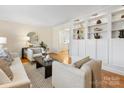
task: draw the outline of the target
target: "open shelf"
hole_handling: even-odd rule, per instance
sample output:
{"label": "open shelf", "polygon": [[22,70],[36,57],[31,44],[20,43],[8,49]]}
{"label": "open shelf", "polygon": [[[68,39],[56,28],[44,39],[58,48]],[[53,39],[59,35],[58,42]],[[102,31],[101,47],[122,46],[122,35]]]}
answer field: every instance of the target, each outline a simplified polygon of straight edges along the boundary
{"label": "open shelf", "polygon": [[112,32],[118,31],[124,29],[124,28],[120,29],[122,28],[118,29],[112,29]]}
{"label": "open shelf", "polygon": [[117,15],[115,14],[119,14],[123,12],[124,12],[124,6],[122,6],[118,8],[113,10],[112,12],[112,16]]}
{"label": "open shelf", "polygon": [[94,16],[91,16],[88,21],[91,20],[97,20],[102,18],[106,16],[106,14],[104,13],[99,14],[95,13],[98,15]]}
{"label": "open shelf", "polygon": [[74,23],[73,24],[73,29],[72,27],[73,33],[72,31],[73,35],[73,40],[81,40],[85,39],[85,22],[83,21],[78,21]]}
{"label": "open shelf", "polygon": [[[124,17],[124,7],[118,9],[114,12],[112,12],[112,28],[111,35],[112,33],[111,37],[112,35],[112,39],[115,38],[119,38],[119,34],[120,32],[118,31],[124,29],[124,18],[122,18],[122,14]],[[122,37],[121,39],[123,39]]]}
{"label": "open shelf", "polygon": [[108,31],[96,31],[92,32],[88,32],[92,34],[97,33],[103,33]]}
{"label": "open shelf", "polygon": [[108,23],[106,22],[107,23],[96,24],[92,25],[88,25],[88,27],[100,26],[105,25]]}
{"label": "open shelf", "polygon": [[[98,33],[98,35],[101,37],[98,39],[103,39],[107,38],[107,23],[108,25],[107,16],[104,14],[106,13],[100,15],[99,13],[99,16],[97,16],[91,19],[91,17],[88,21],[88,39],[96,39],[94,35]],[[101,22],[101,23],[98,24],[98,20],[102,21]],[[100,29],[100,31],[97,30]]]}
{"label": "open shelf", "polygon": [[123,22],[124,20],[124,18],[120,18],[120,19],[113,20],[112,23],[119,22]]}

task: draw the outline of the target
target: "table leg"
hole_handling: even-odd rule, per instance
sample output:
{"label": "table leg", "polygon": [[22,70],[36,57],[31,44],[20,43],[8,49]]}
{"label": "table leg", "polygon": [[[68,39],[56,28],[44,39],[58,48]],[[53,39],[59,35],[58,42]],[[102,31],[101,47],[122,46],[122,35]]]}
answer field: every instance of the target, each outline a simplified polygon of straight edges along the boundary
{"label": "table leg", "polygon": [[51,76],[52,76],[52,66],[46,66],[45,69],[45,79]]}

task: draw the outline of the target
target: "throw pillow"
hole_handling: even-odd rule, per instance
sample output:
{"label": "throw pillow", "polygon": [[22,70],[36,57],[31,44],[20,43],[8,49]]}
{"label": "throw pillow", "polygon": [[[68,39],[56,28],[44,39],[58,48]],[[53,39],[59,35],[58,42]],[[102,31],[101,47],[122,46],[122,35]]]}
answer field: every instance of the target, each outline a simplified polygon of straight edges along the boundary
{"label": "throw pillow", "polygon": [[42,53],[42,49],[41,48],[37,48],[35,49],[31,49],[33,50],[33,54],[37,54]]}
{"label": "throw pillow", "polygon": [[14,61],[13,57],[12,56],[9,52],[9,51],[2,49],[0,49],[0,59],[2,59],[6,61],[10,66],[12,62],[13,61]]}
{"label": "throw pillow", "polygon": [[10,80],[14,79],[13,78],[13,74],[9,66],[5,61],[6,60],[0,60],[0,70],[1,68],[6,75],[7,75]]}
{"label": "throw pillow", "polygon": [[10,83],[11,82],[7,75],[0,69],[0,85],[7,83]]}
{"label": "throw pillow", "polygon": [[74,66],[75,67],[80,69],[82,65],[91,60],[89,56],[87,57],[86,57],[80,60],[73,64]]}
{"label": "throw pillow", "polygon": [[56,53],[49,53],[49,54],[52,59],[65,64],[71,64],[72,60],[71,62],[71,58],[70,55],[65,52],[58,52]]}

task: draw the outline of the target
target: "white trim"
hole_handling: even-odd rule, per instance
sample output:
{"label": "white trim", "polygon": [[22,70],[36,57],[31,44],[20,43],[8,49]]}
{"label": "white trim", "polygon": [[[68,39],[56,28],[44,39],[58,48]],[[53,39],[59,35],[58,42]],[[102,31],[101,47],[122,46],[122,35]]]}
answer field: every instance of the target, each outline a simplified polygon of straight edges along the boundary
{"label": "white trim", "polygon": [[124,75],[124,71],[122,71],[118,69],[107,66],[103,66],[102,69],[108,71],[113,72],[111,73],[115,73],[120,75]]}

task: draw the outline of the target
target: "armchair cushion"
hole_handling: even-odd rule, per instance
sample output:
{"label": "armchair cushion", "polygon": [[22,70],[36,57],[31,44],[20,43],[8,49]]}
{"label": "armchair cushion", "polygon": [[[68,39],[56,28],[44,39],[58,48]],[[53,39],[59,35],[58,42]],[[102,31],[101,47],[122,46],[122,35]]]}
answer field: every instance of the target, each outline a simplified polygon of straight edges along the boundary
{"label": "armchair cushion", "polygon": [[0,60],[0,69],[4,71],[3,72],[7,75],[10,80],[14,79],[13,78],[13,74],[8,64],[6,64],[8,63],[3,60]]}

